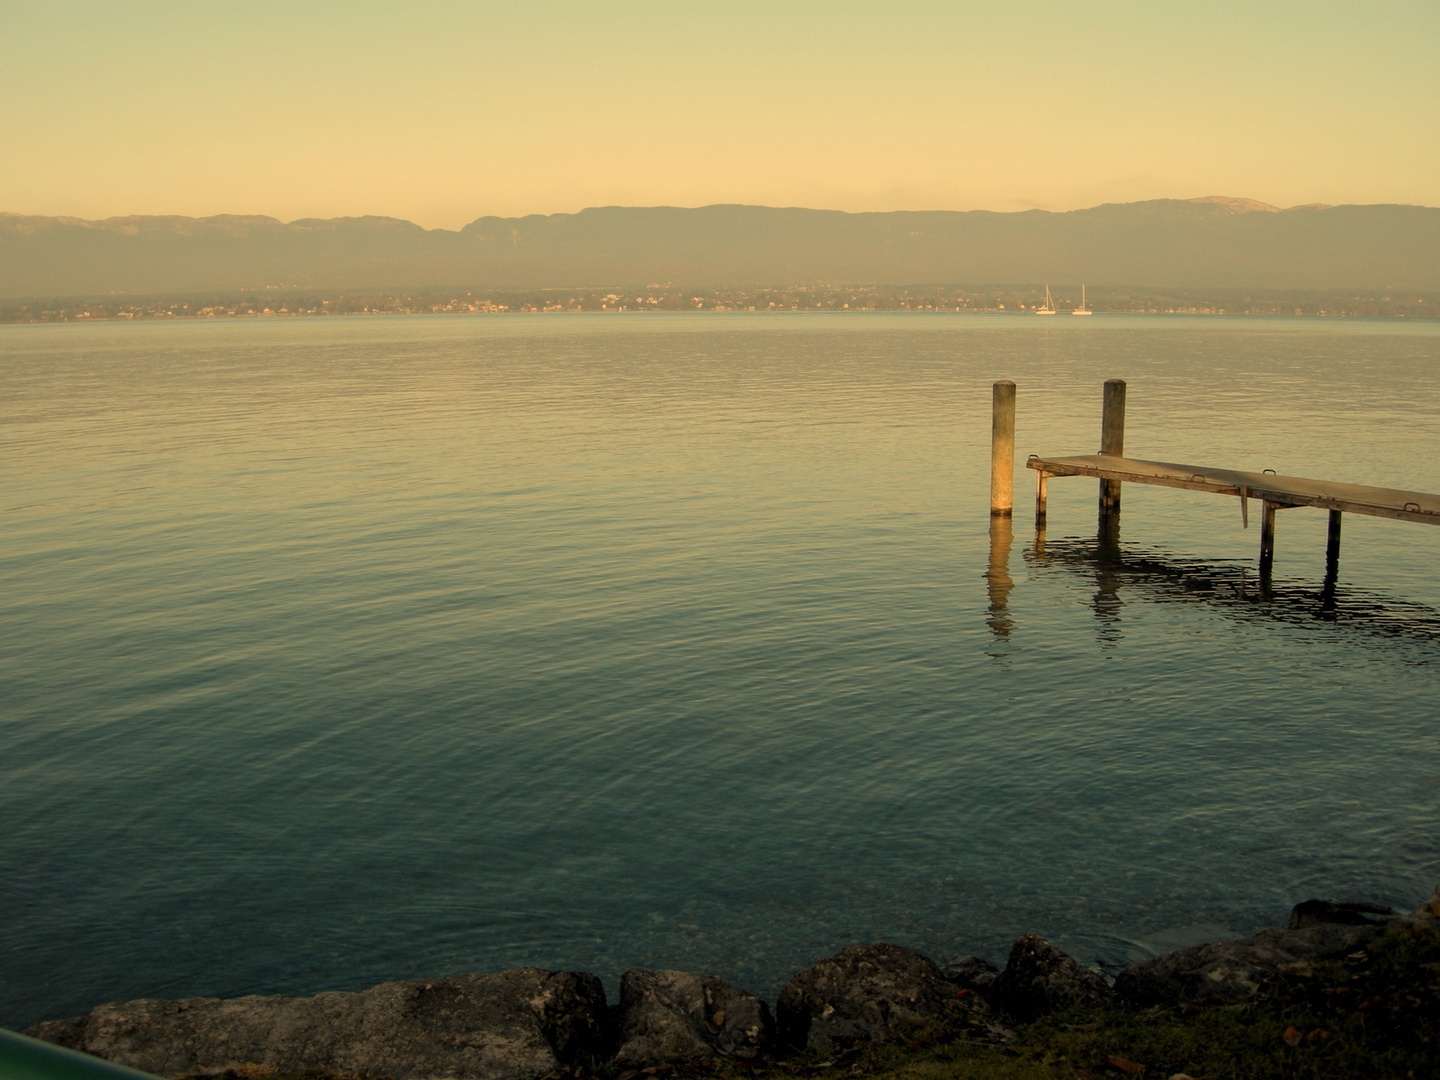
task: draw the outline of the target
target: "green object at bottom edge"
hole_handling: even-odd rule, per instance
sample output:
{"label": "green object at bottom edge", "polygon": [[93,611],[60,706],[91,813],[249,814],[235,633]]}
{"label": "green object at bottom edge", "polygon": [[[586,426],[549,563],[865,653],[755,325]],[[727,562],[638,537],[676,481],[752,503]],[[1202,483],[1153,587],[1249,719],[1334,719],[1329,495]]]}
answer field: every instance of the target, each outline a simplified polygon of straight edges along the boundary
{"label": "green object at bottom edge", "polygon": [[158,1080],[154,1075],[99,1059],[89,1055],[0,1028],[0,1077],[4,1080]]}

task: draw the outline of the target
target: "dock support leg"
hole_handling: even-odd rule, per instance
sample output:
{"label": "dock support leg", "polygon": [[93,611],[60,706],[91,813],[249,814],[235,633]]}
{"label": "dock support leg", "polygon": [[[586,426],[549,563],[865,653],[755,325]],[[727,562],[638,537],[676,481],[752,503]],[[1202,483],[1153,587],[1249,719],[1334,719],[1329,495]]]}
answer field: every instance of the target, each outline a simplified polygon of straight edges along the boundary
{"label": "dock support leg", "polygon": [[1261,540],[1259,562],[1259,573],[1262,583],[1267,583],[1271,576],[1273,567],[1276,512],[1280,504],[1266,500],[1262,502],[1261,529]]}
{"label": "dock support leg", "polygon": [[1326,553],[1326,567],[1321,596],[1321,613],[1328,618],[1333,618],[1336,607],[1336,590],[1338,578],[1338,564],[1341,535],[1342,511],[1331,509],[1329,513],[1328,531]]}
{"label": "dock support leg", "polygon": [[1043,529],[1046,523],[1048,494],[1048,474],[1042,471],[1036,470],[1036,479],[1035,525],[1037,529]]}
{"label": "dock support leg", "polygon": [[[1126,384],[1123,380],[1113,379],[1105,381],[1102,418],[1102,433],[1100,453],[1109,456],[1124,457],[1124,435]],[[1100,509],[1102,514],[1119,511],[1120,505],[1121,483],[1116,480],[1100,480]]]}
{"label": "dock support leg", "polygon": [[993,383],[992,408],[992,470],[990,512],[992,516],[1010,516],[1013,507],[1014,446],[1016,385],[1013,381],[1004,380]]}

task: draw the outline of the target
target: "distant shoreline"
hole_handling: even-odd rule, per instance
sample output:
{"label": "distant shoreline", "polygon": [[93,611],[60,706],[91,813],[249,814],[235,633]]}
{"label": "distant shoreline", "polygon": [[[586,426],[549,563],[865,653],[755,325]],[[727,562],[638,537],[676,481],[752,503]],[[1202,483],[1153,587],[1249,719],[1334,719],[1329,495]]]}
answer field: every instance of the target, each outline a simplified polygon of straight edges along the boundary
{"label": "distant shoreline", "polygon": [[[526,314],[688,312],[887,312],[977,314],[1031,314],[1043,299],[1043,290],[1014,287],[831,285],[689,289],[668,285],[626,289],[621,287],[529,290],[420,290],[326,291],[274,286],[191,295],[103,296],[0,300],[0,324],[392,314]],[[1440,319],[1440,293],[1395,291],[1174,289],[1100,286],[1088,289],[1088,305],[1095,315],[1126,314],[1231,315],[1405,319]],[[1068,316],[1079,300],[1057,289],[1060,317]]]}

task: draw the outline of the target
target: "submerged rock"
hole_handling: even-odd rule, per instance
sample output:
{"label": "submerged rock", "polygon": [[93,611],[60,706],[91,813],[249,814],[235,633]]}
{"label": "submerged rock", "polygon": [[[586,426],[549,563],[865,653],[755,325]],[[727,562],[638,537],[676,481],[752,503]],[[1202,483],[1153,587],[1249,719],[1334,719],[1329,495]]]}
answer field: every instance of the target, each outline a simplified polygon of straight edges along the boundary
{"label": "submerged rock", "polygon": [[1344,925],[1365,926],[1380,925],[1391,920],[1396,913],[1387,906],[1364,902],[1346,901],[1332,901],[1314,899],[1300,902],[1292,909],[1286,928],[1292,930],[1323,925]]}
{"label": "submerged rock", "polygon": [[358,993],[331,992],[308,997],[252,996],[229,999],[140,1000],[102,1005],[83,1016],[35,1025],[26,1034],[162,1076],[216,1070],[239,1065],[262,1065],[282,1072],[324,1067],[409,1080],[524,1080],[545,1075],[604,1051],[607,1016],[603,987],[594,975],[520,968],[493,974],[386,983]]}
{"label": "submerged rock", "polygon": [[860,1043],[889,1037],[903,1023],[947,1019],[957,1011],[957,989],[933,962],[924,956],[891,944],[848,947],[791,978],[782,988],[776,1008],[780,1040],[790,1047],[828,1055]]}
{"label": "submerged rock", "polygon": [[1028,1022],[1041,1016],[1077,1005],[1102,1006],[1112,1003],[1113,994],[1107,982],[1037,934],[1027,933],[1014,942],[1005,968],[991,986],[991,998],[999,1007],[1019,1021]]}
{"label": "submerged rock", "polygon": [[687,1059],[722,1058],[751,1059],[763,1053],[773,1040],[774,1026],[768,1004],[722,979],[673,970],[630,969],[623,974],[620,987],[618,1060],[647,1065]]}

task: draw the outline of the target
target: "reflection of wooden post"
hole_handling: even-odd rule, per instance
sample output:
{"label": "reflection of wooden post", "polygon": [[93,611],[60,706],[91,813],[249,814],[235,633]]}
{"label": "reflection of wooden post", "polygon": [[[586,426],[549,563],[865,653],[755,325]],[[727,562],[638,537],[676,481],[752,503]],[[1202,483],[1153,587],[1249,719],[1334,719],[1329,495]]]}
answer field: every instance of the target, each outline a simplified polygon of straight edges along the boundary
{"label": "reflection of wooden post", "polygon": [[987,621],[995,637],[1001,639],[1007,638],[1014,626],[1008,611],[1008,597],[1014,586],[1008,567],[1013,537],[1011,519],[1008,515],[995,515],[990,520],[989,533],[990,545],[989,562],[986,574],[989,604],[988,609],[989,617]]}
{"label": "reflection of wooden post", "polygon": [[1003,379],[994,383],[992,407],[992,470],[990,511],[992,515],[1011,516],[1013,503],[1014,445],[1016,383]]}
{"label": "reflection of wooden post", "polygon": [[1120,551],[1120,515],[1116,513],[1103,513],[1099,516],[1095,565],[1096,592],[1092,601],[1093,610],[1101,624],[1099,635],[1101,644],[1114,644],[1122,637],[1119,618],[1123,603],[1118,595],[1122,580],[1123,563]]}
{"label": "reflection of wooden post", "polygon": [[1096,555],[1098,564],[1102,566],[1118,565],[1121,561],[1120,548],[1120,515],[1116,513],[1102,513],[1098,516],[1097,543]]}
{"label": "reflection of wooden post", "polygon": [[[1100,453],[1109,456],[1124,457],[1124,434],[1126,383],[1122,380],[1113,379],[1105,381],[1102,418],[1102,435]],[[1105,514],[1116,512],[1120,509],[1121,482],[1116,480],[1100,480],[1100,511]]]}
{"label": "reflection of wooden post", "polygon": [[1261,534],[1261,541],[1259,563],[1259,573],[1262,583],[1268,581],[1271,575],[1273,566],[1276,512],[1280,505],[1265,499],[1262,503]]}

